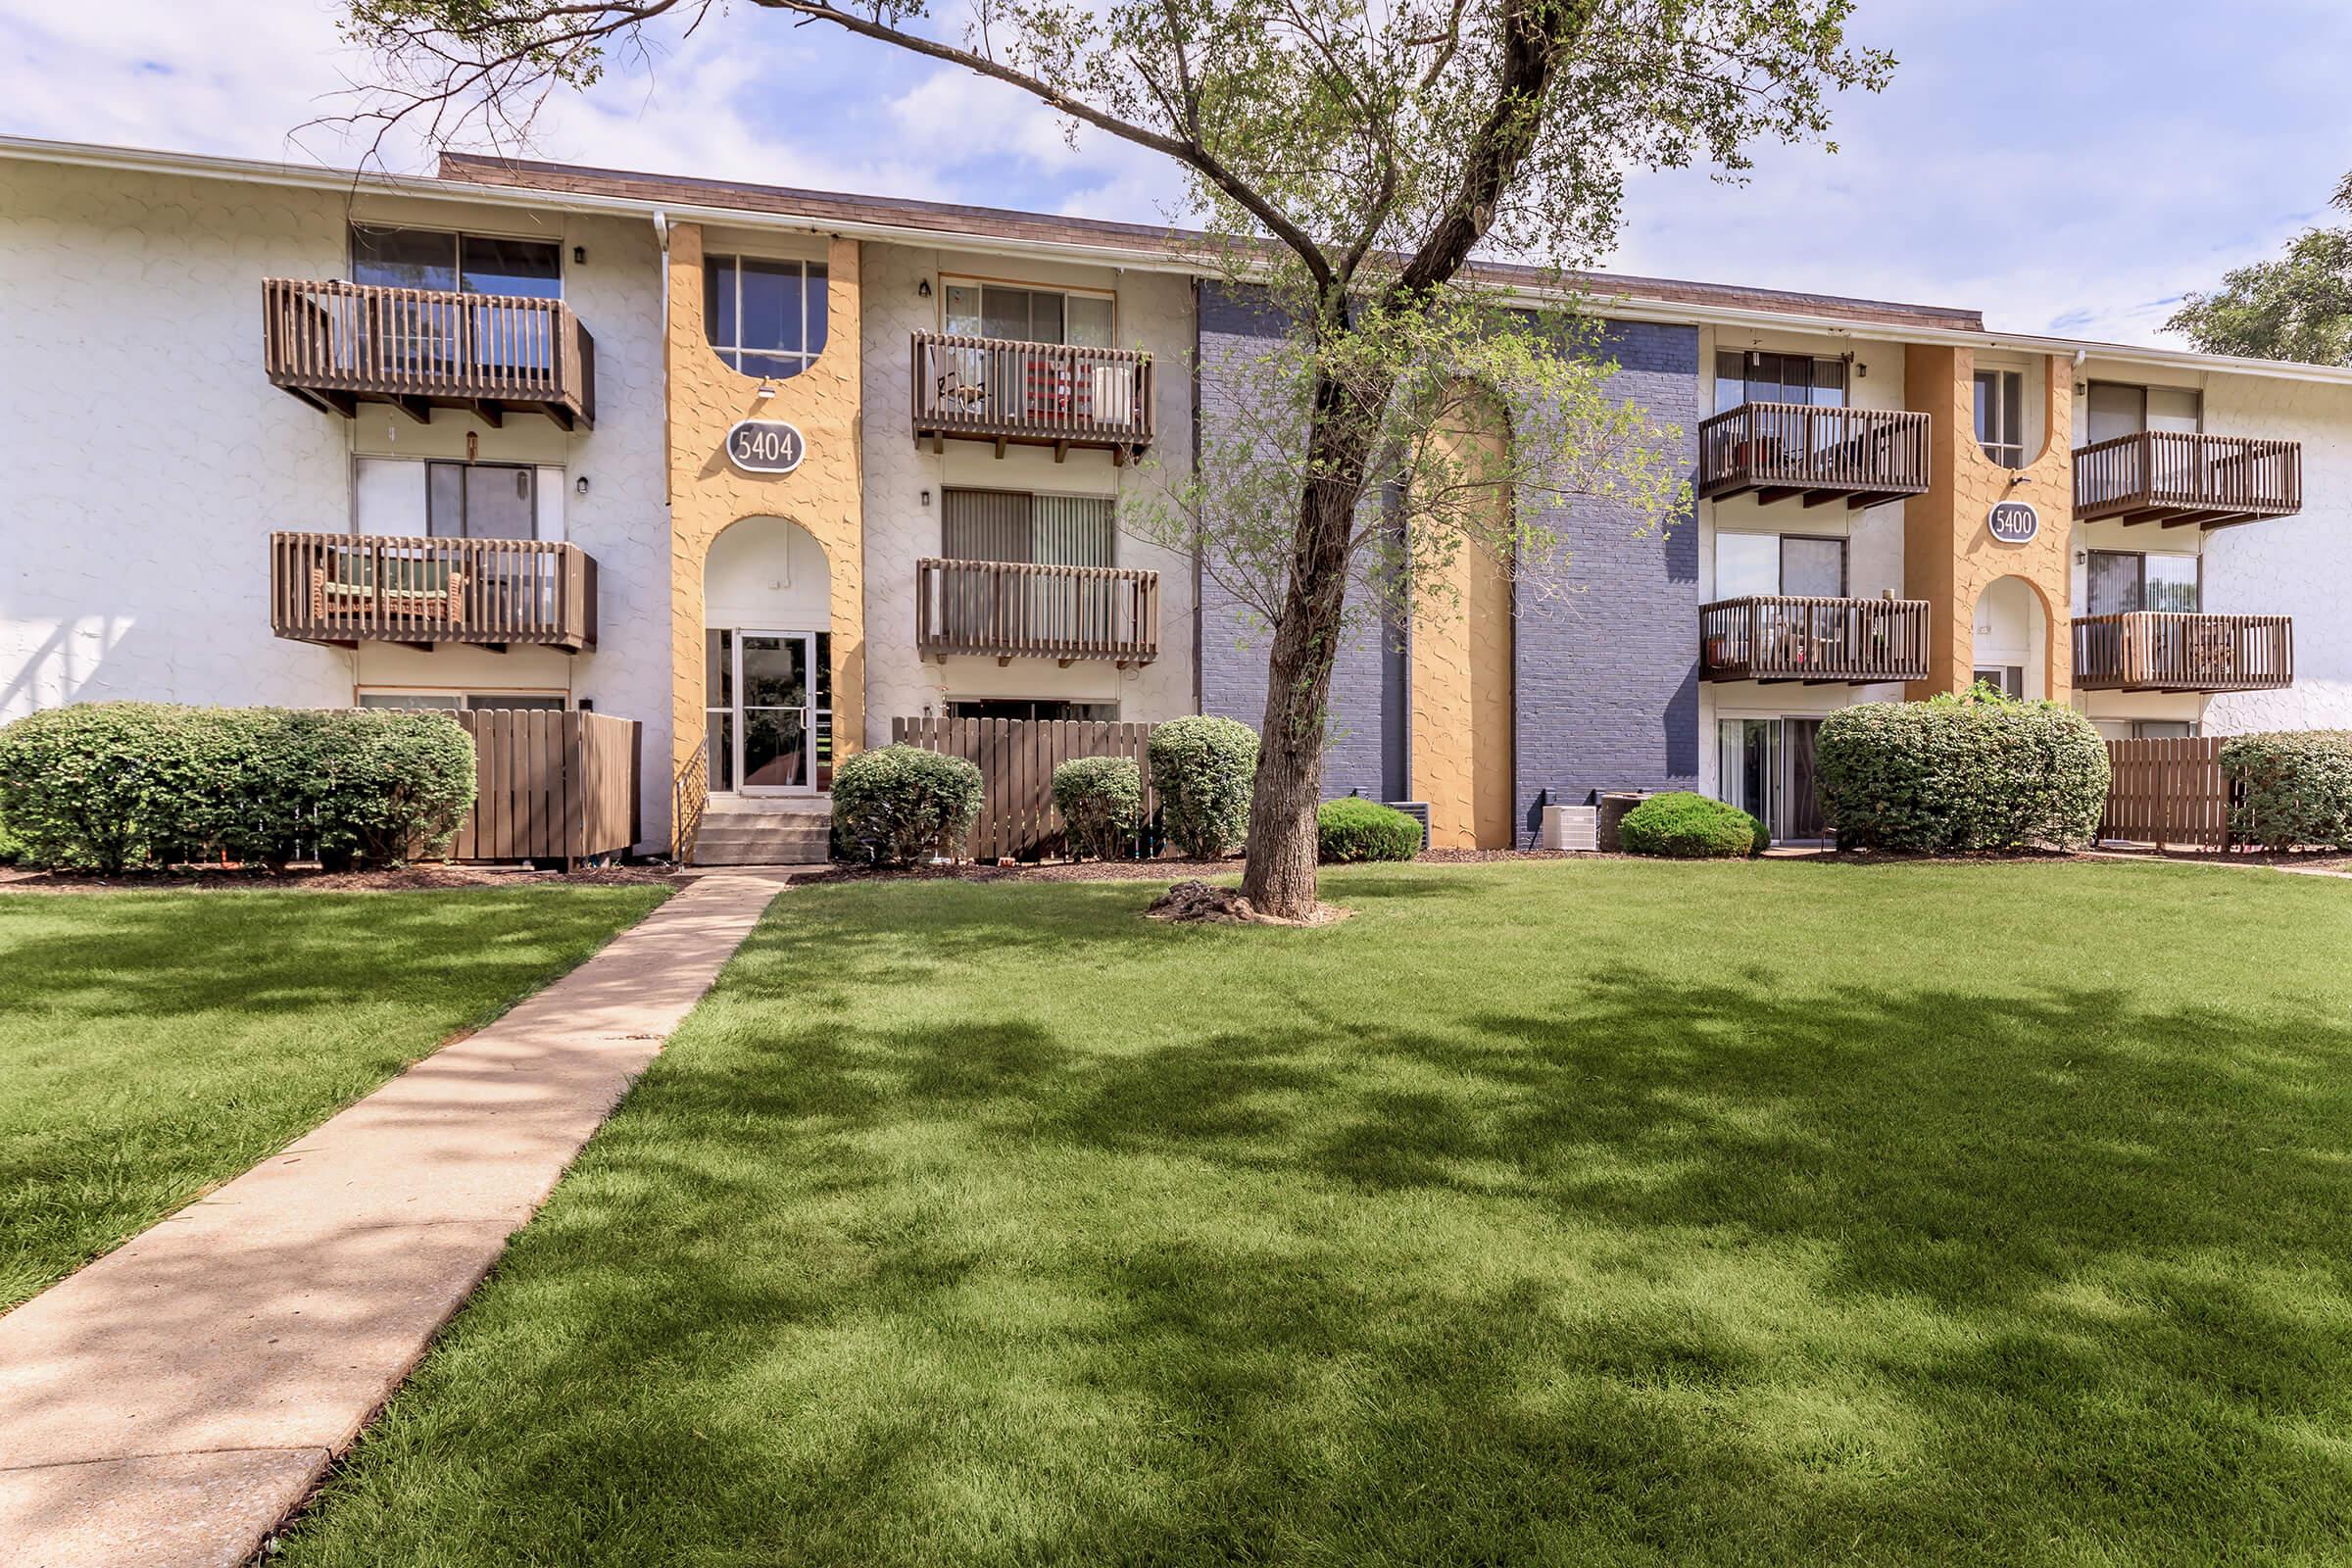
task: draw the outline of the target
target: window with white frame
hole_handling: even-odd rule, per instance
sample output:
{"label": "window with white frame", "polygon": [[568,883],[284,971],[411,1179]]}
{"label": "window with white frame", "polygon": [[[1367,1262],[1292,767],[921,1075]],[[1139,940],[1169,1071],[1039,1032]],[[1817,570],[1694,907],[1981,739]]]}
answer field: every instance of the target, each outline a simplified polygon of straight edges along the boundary
{"label": "window with white frame", "polygon": [[944,279],[943,329],[950,334],[1021,342],[1102,348],[1113,347],[1115,327],[1115,299],[1107,293],[1036,288],[972,280]]}
{"label": "window with white frame", "polygon": [[1846,542],[1843,538],[1786,534],[1720,531],[1715,537],[1716,599],[1782,596],[1838,598],[1846,594]]}
{"label": "window with white frame", "polygon": [[720,360],[743,374],[781,379],[801,373],[814,364],[825,348],[827,333],[827,268],[825,263],[715,255],[705,260],[706,331]]}
{"label": "window with white frame", "polygon": [[1094,566],[1116,564],[1115,501],[1111,498],[951,488],[943,492],[941,554],[945,559]]}
{"label": "window with white frame", "polygon": [[357,533],[383,536],[560,540],[564,538],[564,469],[524,465],[362,457],[353,462],[353,519]]}
{"label": "window with white frame", "polygon": [[1723,350],[1716,355],[1715,412],[1722,413],[1752,403],[1768,403],[1842,407],[1847,399],[1847,366],[1844,358],[1775,352]]}

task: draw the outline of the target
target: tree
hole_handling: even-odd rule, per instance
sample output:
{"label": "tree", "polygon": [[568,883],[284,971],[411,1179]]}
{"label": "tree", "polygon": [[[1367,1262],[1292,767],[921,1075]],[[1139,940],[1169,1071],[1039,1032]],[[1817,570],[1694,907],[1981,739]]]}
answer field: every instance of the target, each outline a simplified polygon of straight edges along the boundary
{"label": "tree", "polygon": [[[2227,270],[2220,287],[2210,293],[2190,292],[2164,327],[2183,336],[2203,352],[2326,365],[2352,364],[2352,227],[2312,227],[2291,241],[2283,257]],[[2352,212],[2352,175],[2348,175],[2333,195],[2332,205]]]}
{"label": "tree", "polygon": [[[1675,504],[1662,447],[1638,409],[1607,404],[1590,331],[1559,319],[1559,285],[1614,239],[1628,170],[1705,164],[1738,178],[1756,140],[1820,137],[1835,90],[1883,85],[1893,62],[1843,37],[1853,0],[978,0],[959,43],[937,34],[923,0],[752,0],[752,7],[893,45],[1026,91],[1066,122],[1159,152],[1181,169],[1203,261],[1265,292],[1289,333],[1252,368],[1251,440],[1236,440],[1172,499],[1158,525],[1201,530],[1200,548],[1267,619],[1268,677],[1244,891],[1261,911],[1301,915],[1315,903],[1315,828],[1332,666],[1354,613],[1442,595],[1446,568],[1464,550],[1483,550],[1521,572],[1558,553],[1536,516],[1535,494],[1615,493],[1651,517]],[[642,45],[654,25],[694,27],[721,13],[716,0],[348,0],[350,35],[376,50],[388,117],[420,117],[436,138],[476,122],[494,135],[525,135],[547,90],[594,82],[614,45]],[[1515,425],[1503,455],[1458,436],[1467,400],[1494,395]],[[1472,264],[1477,255],[1521,257],[1553,286],[1505,277]]]}

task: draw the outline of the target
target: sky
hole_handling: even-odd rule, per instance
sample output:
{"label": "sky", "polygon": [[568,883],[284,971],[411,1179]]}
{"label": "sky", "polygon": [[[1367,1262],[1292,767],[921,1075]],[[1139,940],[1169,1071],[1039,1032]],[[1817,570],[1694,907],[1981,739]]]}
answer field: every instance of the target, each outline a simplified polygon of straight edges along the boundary
{"label": "sky", "polygon": [[[1745,183],[1728,186],[1694,171],[1636,175],[1611,269],[1633,273],[1976,308],[1995,329],[2153,344],[2177,300],[2331,215],[2326,200],[2352,163],[2344,82],[2352,77],[2352,8],[2337,0],[1860,0],[1848,33],[1898,58],[1890,86],[1835,104],[1834,154],[1817,145],[1764,148]],[[737,6],[645,60],[616,59],[597,89],[556,100],[536,127],[530,156],[622,168],[1151,221],[1170,217],[1180,184],[1158,156],[1099,135],[1069,146],[1053,118],[1005,88],[865,41]],[[364,146],[312,122],[339,111],[368,63],[339,41],[332,0],[0,0],[0,132],[347,167]],[[399,172],[430,170],[430,152],[411,139],[385,145],[382,162]],[[963,0],[934,4],[953,25]]]}

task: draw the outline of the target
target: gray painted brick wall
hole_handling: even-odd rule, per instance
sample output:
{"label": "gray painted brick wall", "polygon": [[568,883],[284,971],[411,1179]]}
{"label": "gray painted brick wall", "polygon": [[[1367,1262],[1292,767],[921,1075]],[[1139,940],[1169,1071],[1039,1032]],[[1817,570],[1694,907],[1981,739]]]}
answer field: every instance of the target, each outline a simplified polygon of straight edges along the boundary
{"label": "gray painted brick wall", "polygon": [[[1577,803],[1598,789],[1694,787],[1698,772],[1695,631],[1698,598],[1697,527],[1689,515],[1643,534],[1623,508],[1583,501],[1550,520],[1570,545],[1563,578],[1544,592],[1522,584],[1515,640],[1517,811],[1530,832],[1544,791],[1552,804]],[[1392,797],[1407,701],[1388,638],[1367,631],[1343,650],[1335,666],[1324,792]],[[1621,368],[1611,387],[1683,431],[1685,467],[1694,464],[1698,405],[1697,332],[1689,326],[1611,323],[1607,342]],[[1198,608],[1201,710],[1258,725],[1264,716],[1266,633],[1247,609],[1205,575]],[[1198,416],[1212,434],[1234,413],[1250,345],[1281,330],[1283,321],[1253,295],[1211,283],[1200,289]]]}

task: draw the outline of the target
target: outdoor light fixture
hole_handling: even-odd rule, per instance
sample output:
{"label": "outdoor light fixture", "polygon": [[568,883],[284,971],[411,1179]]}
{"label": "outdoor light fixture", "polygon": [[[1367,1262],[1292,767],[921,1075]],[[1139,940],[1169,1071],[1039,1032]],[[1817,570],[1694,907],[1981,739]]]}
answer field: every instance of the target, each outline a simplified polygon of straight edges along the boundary
{"label": "outdoor light fixture", "polygon": [[932,297],[932,288],[929,278],[925,277],[918,281],[918,297],[928,299]]}
{"label": "outdoor light fixture", "polygon": [[576,494],[582,497],[588,496],[590,489],[590,483],[587,476],[581,475],[575,479],[574,489]]}
{"label": "outdoor light fixture", "polygon": [[921,507],[928,509],[931,503],[931,491],[927,488],[920,491],[919,498]]}
{"label": "outdoor light fixture", "polygon": [[756,395],[757,399],[763,402],[773,398],[776,394],[778,389],[772,382],[763,379]]}
{"label": "outdoor light fixture", "polygon": [[584,245],[575,245],[572,249],[572,259],[575,265],[584,265],[586,261],[586,251]]}

